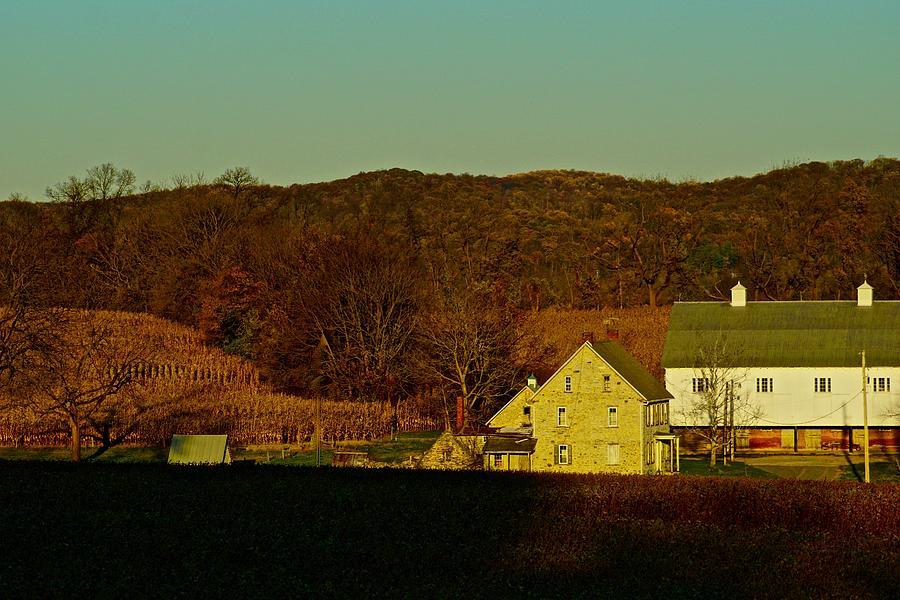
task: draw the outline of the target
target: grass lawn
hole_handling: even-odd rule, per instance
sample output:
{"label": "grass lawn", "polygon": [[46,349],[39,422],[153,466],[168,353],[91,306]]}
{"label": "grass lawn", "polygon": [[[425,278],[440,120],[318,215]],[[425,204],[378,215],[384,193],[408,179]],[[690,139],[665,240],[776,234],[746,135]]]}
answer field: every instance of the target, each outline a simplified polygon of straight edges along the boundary
{"label": "grass lawn", "polygon": [[176,467],[163,464],[124,464],[0,461],[0,582],[3,598],[34,598],[85,595],[95,598],[235,597],[418,598],[807,598],[900,598],[900,525],[895,518],[900,486],[730,478],[553,475],[370,469]]}
{"label": "grass lawn", "polygon": [[[368,453],[370,460],[394,464],[402,462],[411,456],[420,455],[432,446],[441,432],[401,432],[395,439],[385,438],[368,442],[351,442],[339,445],[335,448],[324,446],[319,457],[320,464],[330,466],[334,450],[344,450]],[[280,446],[266,447],[232,447],[231,452],[233,460],[246,460],[274,465],[315,466],[317,461],[315,449]],[[87,462],[110,463],[145,462],[166,462],[169,448],[153,448],[117,446],[98,455],[99,447],[83,447],[82,458]],[[0,447],[0,460],[69,461],[70,449],[57,447],[28,447],[22,448]]]}
{"label": "grass lawn", "polygon": [[681,474],[696,476],[750,477],[768,479],[778,479],[777,475],[752,466],[740,461],[729,462],[728,465],[723,465],[720,460],[714,468],[710,468],[708,457],[701,458],[689,457],[681,457],[680,462]]}
{"label": "grass lawn", "polygon": [[[900,482],[900,462],[895,459],[891,462],[870,462],[870,481],[875,482],[889,482],[896,483]],[[860,464],[845,465],[840,468],[841,472],[839,479],[849,481],[864,481],[864,465]]]}

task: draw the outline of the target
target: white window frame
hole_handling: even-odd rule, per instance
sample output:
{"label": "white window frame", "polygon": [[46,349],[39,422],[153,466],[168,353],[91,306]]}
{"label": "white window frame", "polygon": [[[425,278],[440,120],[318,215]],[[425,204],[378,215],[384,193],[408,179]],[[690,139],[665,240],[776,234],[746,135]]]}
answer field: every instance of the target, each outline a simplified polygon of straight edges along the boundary
{"label": "white window frame", "polygon": [[607,465],[619,465],[621,462],[620,449],[620,445],[615,443],[608,443],[607,446]]}
{"label": "white window frame", "polygon": [[774,393],[773,378],[769,377],[756,378],[756,389],[757,393]]}
{"label": "white window frame", "polygon": [[611,428],[618,428],[618,415],[617,406],[610,406],[607,411],[608,415],[607,422],[607,426]]}
{"label": "white window frame", "polygon": [[871,388],[873,392],[880,393],[886,393],[891,391],[890,384],[890,377],[872,377],[872,386]]}
{"label": "white window frame", "polygon": [[568,375],[566,375],[564,381],[564,390],[567,394],[572,392],[572,376]]}
{"label": "white window frame", "polygon": [[831,377],[814,377],[814,393],[819,394],[830,394],[832,389],[831,384]]}
{"label": "white window frame", "polygon": [[567,408],[566,406],[557,406],[557,427],[568,427]]}
{"label": "white window frame", "polygon": [[557,464],[563,465],[567,465],[571,463],[570,448],[569,444],[561,444],[557,446]]}

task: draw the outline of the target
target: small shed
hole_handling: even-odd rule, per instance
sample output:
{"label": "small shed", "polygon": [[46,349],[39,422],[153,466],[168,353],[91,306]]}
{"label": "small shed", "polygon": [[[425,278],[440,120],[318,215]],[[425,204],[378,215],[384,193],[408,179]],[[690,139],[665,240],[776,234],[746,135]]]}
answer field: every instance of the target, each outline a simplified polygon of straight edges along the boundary
{"label": "small shed", "polygon": [[228,448],[228,435],[185,435],[177,434],[173,436],[168,455],[168,464],[208,465],[231,464],[230,452]]}

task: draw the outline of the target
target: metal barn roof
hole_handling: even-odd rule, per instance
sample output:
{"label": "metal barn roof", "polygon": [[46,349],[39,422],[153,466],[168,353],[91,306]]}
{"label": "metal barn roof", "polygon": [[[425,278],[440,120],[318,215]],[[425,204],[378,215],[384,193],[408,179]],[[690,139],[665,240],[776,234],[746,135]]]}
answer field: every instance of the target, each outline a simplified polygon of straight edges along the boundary
{"label": "metal barn roof", "polygon": [[787,302],[748,302],[746,306],[733,306],[729,303],[674,303],[661,363],[664,368],[693,368],[697,348],[721,335],[732,347],[739,348],[741,367],[851,367],[860,365],[859,351],[865,350],[867,364],[871,366],[900,366],[900,301],[876,301],[870,306],[859,306],[853,301],[791,301]]}

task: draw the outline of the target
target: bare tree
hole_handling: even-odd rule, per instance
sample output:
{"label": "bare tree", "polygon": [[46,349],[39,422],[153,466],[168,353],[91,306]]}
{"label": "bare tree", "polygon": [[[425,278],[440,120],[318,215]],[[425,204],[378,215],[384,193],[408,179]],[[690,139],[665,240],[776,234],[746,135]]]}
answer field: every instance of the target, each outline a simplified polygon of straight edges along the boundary
{"label": "bare tree", "polygon": [[66,423],[71,440],[71,459],[76,462],[81,460],[81,442],[87,425],[94,421],[118,400],[129,395],[141,383],[137,376],[138,368],[152,359],[149,349],[139,341],[121,338],[111,320],[98,313],[74,313],[62,334],[58,346],[35,361],[24,375],[25,382],[15,397],[7,402],[26,409],[41,419],[53,420],[58,419]]}
{"label": "bare tree", "polygon": [[91,199],[100,200],[105,200],[118,198],[134,193],[136,177],[130,169],[118,169],[111,163],[105,163],[88,169],[88,175],[85,181],[90,193]]}
{"label": "bare tree", "polygon": [[86,178],[81,179],[73,175],[65,180],[47,188],[46,195],[50,200],[61,203],[116,199],[134,192],[136,179],[134,173],[128,169],[119,169],[111,163],[105,163],[88,169]]}
{"label": "bare tree", "polygon": [[115,219],[113,200],[133,193],[135,189],[135,174],[127,169],[119,169],[109,162],[88,169],[87,176],[83,179],[73,176],[46,189],[46,195],[52,202],[62,205],[66,225],[71,236],[75,239],[80,238],[97,227],[101,223],[108,225]]}
{"label": "bare tree", "polygon": [[682,407],[680,415],[688,430],[705,441],[709,448],[709,465],[714,468],[718,451],[734,443],[737,430],[743,425],[747,425],[762,416],[760,407],[752,400],[749,389],[744,389],[744,382],[747,377],[747,368],[742,366],[742,349],[730,342],[720,331],[715,336],[699,341],[695,355],[691,393],[688,402]]}
{"label": "bare tree", "polygon": [[31,205],[21,205],[22,211],[11,210],[0,213],[0,389],[8,387],[17,373],[26,370],[37,357],[53,348],[57,337],[57,326],[64,321],[59,311],[40,308],[46,297],[46,278],[52,270],[47,262],[52,260],[52,253],[47,246],[47,232],[42,229],[40,213]]}
{"label": "bare tree", "polygon": [[446,290],[443,300],[431,313],[422,332],[428,352],[423,362],[423,371],[440,385],[449,419],[455,397],[462,397],[465,424],[491,408],[497,400],[508,395],[524,377],[526,368],[541,364],[547,356],[547,346],[533,337],[528,322],[528,313],[503,306],[495,306],[467,290]]}
{"label": "bare tree", "polygon": [[235,167],[226,170],[222,175],[215,179],[213,183],[219,185],[223,185],[231,189],[232,195],[236,198],[245,190],[251,186],[259,184],[259,179],[253,175],[247,167]]}
{"label": "bare tree", "polygon": [[397,401],[413,375],[409,365],[414,350],[415,334],[420,318],[420,299],[417,291],[418,279],[414,267],[408,259],[381,248],[373,241],[363,238],[351,241],[333,241],[334,246],[320,257],[322,262],[314,268],[303,289],[306,318],[315,323],[319,337],[325,341],[321,347],[324,353],[322,370],[337,393],[359,398]]}

